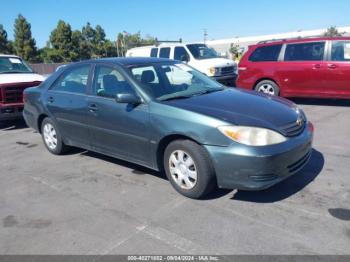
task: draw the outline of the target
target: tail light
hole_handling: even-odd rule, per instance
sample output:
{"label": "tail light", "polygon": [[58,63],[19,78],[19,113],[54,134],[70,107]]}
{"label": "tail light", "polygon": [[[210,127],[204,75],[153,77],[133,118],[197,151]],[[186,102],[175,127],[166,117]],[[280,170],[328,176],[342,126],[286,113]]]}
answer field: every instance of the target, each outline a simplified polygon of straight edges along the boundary
{"label": "tail light", "polygon": [[314,125],[310,122],[308,122],[308,127],[307,125],[309,132],[313,133],[314,131]]}

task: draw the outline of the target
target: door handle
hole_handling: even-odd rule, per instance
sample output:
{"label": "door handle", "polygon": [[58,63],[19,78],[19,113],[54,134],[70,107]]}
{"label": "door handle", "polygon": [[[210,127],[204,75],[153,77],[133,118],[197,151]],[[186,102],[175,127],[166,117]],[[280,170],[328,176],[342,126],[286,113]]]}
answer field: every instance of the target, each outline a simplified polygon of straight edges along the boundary
{"label": "door handle", "polygon": [[53,103],[54,102],[54,98],[52,97],[48,97],[47,101],[49,102],[47,103]]}
{"label": "door handle", "polygon": [[321,65],[319,64],[313,64],[313,69],[320,69],[321,67]]}
{"label": "door handle", "polygon": [[95,104],[90,104],[88,107],[88,108],[90,112],[94,112],[98,110],[97,105]]}
{"label": "door handle", "polygon": [[336,69],[337,67],[337,65],[333,64],[328,64],[328,68],[331,69]]}

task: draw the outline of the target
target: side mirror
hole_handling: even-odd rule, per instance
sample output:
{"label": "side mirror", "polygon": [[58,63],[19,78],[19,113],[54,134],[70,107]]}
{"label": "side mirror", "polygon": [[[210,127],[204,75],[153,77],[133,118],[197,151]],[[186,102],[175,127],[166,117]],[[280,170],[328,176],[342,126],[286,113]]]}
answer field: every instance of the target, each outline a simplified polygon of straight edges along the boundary
{"label": "side mirror", "polygon": [[139,97],[134,94],[124,93],[119,93],[121,94],[116,94],[116,95],[115,99],[117,103],[123,103],[137,105],[141,103],[141,101],[140,97]]}
{"label": "side mirror", "polygon": [[189,59],[188,55],[182,55],[180,59],[181,62],[183,62],[187,63],[189,60]]}

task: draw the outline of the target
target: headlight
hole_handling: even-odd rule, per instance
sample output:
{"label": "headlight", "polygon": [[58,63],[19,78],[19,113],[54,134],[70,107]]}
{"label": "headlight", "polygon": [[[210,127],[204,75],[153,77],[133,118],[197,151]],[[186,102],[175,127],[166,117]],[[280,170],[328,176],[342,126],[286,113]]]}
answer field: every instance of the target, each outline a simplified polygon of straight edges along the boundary
{"label": "headlight", "polygon": [[247,145],[254,146],[263,146],[277,144],[286,141],[286,138],[282,135],[276,132],[269,129],[255,127],[243,126],[221,126],[217,128],[225,135],[236,142]]}
{"label": "headlight", "polygon": [[209,72],[210,76],[213,76],[218,75],[220,70],[218,69],[220,68],[211,67],[210,69],[209,67]]}

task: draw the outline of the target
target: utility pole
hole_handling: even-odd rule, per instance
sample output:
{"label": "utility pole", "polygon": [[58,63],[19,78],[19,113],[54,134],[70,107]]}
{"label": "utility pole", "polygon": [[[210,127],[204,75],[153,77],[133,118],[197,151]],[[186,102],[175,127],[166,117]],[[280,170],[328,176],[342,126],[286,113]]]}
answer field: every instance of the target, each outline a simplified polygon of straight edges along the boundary
{"label": "utility pole", "polygon": [[205,27],[203,30],[203,39],[204,45],[206,43],[208,34],[207,35],[207,30]]}

